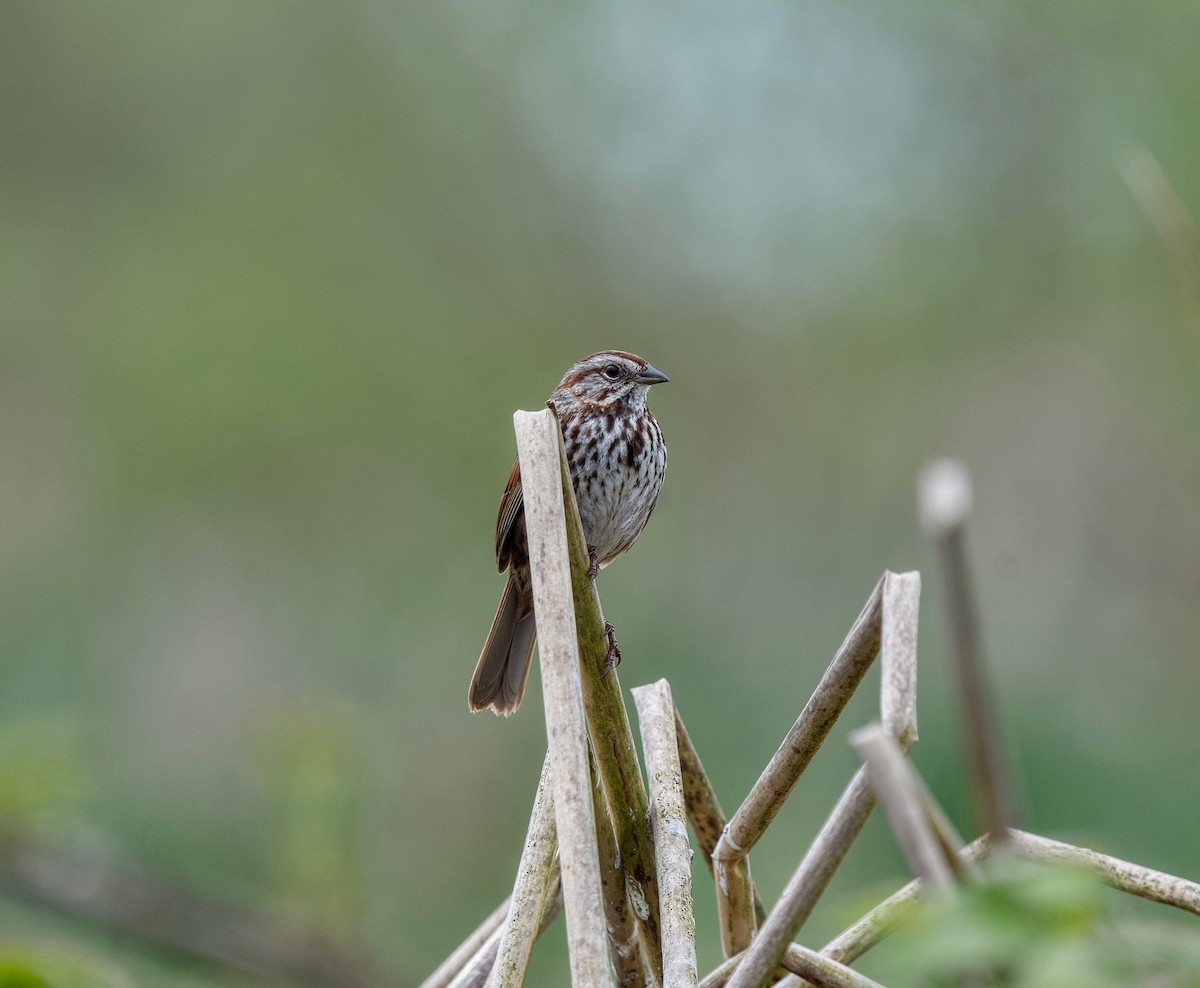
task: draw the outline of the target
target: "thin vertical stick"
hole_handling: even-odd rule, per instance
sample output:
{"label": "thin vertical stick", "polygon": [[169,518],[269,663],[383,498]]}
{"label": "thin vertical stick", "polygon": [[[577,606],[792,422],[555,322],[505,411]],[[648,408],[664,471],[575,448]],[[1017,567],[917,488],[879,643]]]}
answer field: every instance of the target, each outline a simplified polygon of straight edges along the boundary
{"label": "thin vertical stick", "polygon": [[726,823],[726,818],[677,708],[675,720],[686,810],[703,859],[716,882],[718,917],[723,950],[726,957],[739,953],[748,946],[765,914],[759,893],[750,876],[748,857],[729,862],[716,862],[712,856]]}
{"label": "thin vertical stick", "polygon": [[552,411],[514,413],[539,645],[553,797],[559,846],[572,984],[601,986],[612,983],[599,873],[598,850],[591,796],[586,730],[582,705],[579,657],[564,513],[559,429]]}
{"label": "thin vertical stick", "polygon": [[[621,867],[618,847],[602,792],[593,792],[593,801],[596,829],[598,840],[600,869],[610,947],[616,973],[617,983],[623,988],[644,988],[646,980],[642,964],[637,926],[627,894],[624,871]],[[592,761],[594,790],[599,787],[594,756]]]}
{"label": "thin vertical stick", "polygon": [[523,983],[546,898],[550,894],[556,845],[550,759],[547,754],[538,786],[511,899],[511,906],[499,941],[497,958],[487,983],[488,988],[515,988]]}
{"label": "thin vertical stick", "polygon": [[964,527],[972,505],[969,473],[960,461],[946,458],[933,461],[922,470],[919,481],[919,510],[923,528],[934,537],[942,569],[950,649],[970,763],[970,779],[977,829],[1000,841],[1006,838],[1008,827],[1016,823],[1011,804],[1012,787],[1006,769],[998,723],[982,659],[978,624],[965,552]]}
{"label": "thin vertical stick", "polygon": [[662,928],[663,988],[694,988],[697,982],[697,965],[690,865],[692,853],[687,836],[681,774],[675,728],[674,706],[668,681],[664,680],[632,689],[632,695],[637,708],[651,794],[651,811],[656,849]]}
{"label": "thin vertical stick", "polygon": [[880,652],[881,676],[880,708],[882,722],[887,733],[908,750],[918,740],[917,717],[917,640],[921,578],[918,572],[898,574],[888,572],[884,578],[882,596],[882,619]]}
{"label": "thin vertical stick", "polygon": [[588,576],[589,560],[565,452],[559,437],[560,463],[575,606],[577,636],[580,650],[584,710],[610,818],[618,846],[618,863],[634,912],[643,955],[652,966],[654,978],[661,981],[658,896],[654,847],[650,826],[648,799],[616,668],[605,674],[608,647],[596,584]]}

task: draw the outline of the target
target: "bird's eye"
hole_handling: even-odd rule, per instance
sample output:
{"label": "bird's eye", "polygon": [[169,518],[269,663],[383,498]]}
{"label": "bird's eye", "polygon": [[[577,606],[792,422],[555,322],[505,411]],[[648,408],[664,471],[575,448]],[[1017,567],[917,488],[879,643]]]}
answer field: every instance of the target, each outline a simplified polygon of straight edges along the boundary
{"label": "bird's eye", "polygon": [[618,365],[614,363],[610,363],[603,368],[603,372],[606,377],[611,380],[616,380],[620,375],[620,369]]}

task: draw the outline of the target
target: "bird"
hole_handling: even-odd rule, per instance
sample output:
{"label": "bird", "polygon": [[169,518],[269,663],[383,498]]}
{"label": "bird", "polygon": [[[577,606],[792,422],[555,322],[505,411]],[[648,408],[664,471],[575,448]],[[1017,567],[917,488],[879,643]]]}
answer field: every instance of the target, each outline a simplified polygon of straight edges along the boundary
{"label": "bird", "polygon": [[[589,578],[629,550],[644,529],[655,507],[665,476],[667,452],[660,426],[646,404],[649,388],[670,379],[638,355],[626,351],[606,350],[588,356],[570,366],[549,398],[556,409],[589,556]],[[514,462],[499,507],[494,538],[498,569],[509,576],[470,684],[467,702],[472,713],[490,708],[503,717],[517,712],[525,692],[536,633],[519,461]],[[621,657],[611,625],[606,625],[609,647],[608,668]]]}

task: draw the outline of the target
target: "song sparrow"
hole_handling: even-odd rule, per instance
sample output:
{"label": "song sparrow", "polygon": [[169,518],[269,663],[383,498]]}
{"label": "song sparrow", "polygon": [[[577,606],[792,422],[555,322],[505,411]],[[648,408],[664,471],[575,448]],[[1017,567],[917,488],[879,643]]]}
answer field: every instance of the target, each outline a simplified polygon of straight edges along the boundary
{"label": "song sparrow", "polygon": [[[584,358],[569,369],[551,396],[557,411],[591,563],[590,576],[628,550],[643,530],[653,510],[664,479],[667,455],[661,429],[646,404],[649,386],[669,379],[637,355],[621,351],[604,351]],[[490,707],[503,716],[516,712],[525,690],[536,635],[519,463],[514,463],[498,511],[495,546],[499,571],[509,570],[508,581],[471,681],[468,700],[472,712]],[[619,659],[609,625],[610,646]]]}

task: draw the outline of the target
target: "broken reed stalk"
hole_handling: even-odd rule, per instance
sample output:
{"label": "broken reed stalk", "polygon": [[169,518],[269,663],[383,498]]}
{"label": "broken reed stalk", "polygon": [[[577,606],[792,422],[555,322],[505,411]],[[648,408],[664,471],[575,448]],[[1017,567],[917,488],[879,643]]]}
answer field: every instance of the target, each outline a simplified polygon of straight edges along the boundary
{"label": "broken reed stalk", "polygon": [[874,724],[852,733],[851,743],[867,769],[870,782],[878,801],[882,804],[898,843],[913,874],[928,888],[947,893],[955,887],[954,872],[944,857],[942,846],[926,814],[923,795],[915,779],[913,770],[894,738],[890,737],[881,725]]}
{"label": "broken reed stalk", "polygon": [[691,874],[691,848],[688,841],[673,700],[668,682],[663,678],[655,683],[634,688],[632,694],[637,710],[651,794],[650,806],[656,851],[660,900],[663,988],[694,988],[698,979]]}
{"label": "broken reed stalk", "polygon": [[970,476],[961,461],[944,457],[927,465],[921,472],[918,485],[919,512],[922,526],[935,540],[942,576],[950,657],[956,684],[970,771],[969,778],[977,829],[1001,841],[1016,822],[1012,804],[1012,785],[1008,774],[996,712],[983,663],[980,633],[965,549],[965,525],[971,510]]}
{"label": "broken reed stalk", "polygon": [[487,982],[488,988],[515,988],[523,982],[547,897],[551,894],[555,869],[556,833],[549,753],[544,762],[510,901],[511,905],[498,944],[497,957]]}
{"label": "broken reed stalk", "polygon": [[588,578],[588,552],[560,433],[558,441],[564,505],[582,675],[583,703],[590,737],[618,849],[623,880],[633,908],[644,958],[650,963],[655,980],[661,980],[658,888],[647,793],[616,668],[604,674],[608,651],[600,602],[595,583]]}
{"label": "broken reed stalk", "polygon": [[616,840],[599,782],[594,754],[592,760],[593,802],[599,853],[600,871],[611,954],[616,972],[617,984],[625,988],[645,988],[646,980],[640,952],[637,925],[627,893]]}
{"label": "broken reed stalk", "polygon": [[[809,915],[874,807],[874,799],[864,769],[859,769],[847,787],[801,861],[729,982],[731,988],[759,988],[779,965],[788,946]],[[918,573],[896,574],[888,572],[880,580],[846,642],[858,641],[861,649],[873,642],[878,649],[886,643],[888,652],[883,661],[886,671],[881,680],[881,714],[888,717],[902,734],[901,746],[907,750],[917,736],[915,716],[917,612],[919,608],[920,578]],[[882,626],[885,619],[891,627],[885,632]]]}
{"label": "broken reed stalk", "polygon": [[420,984],[419,988],[446,988],[494,933],[500,930],[504,923],[509,911],[511,898],[503,901],[451,954],[445,961]]}
{"label": "broken reed stalk", "polygon": [[[711,874],[716,877],[713,854],[727,822],[714,789],[709,780],[679,712],[676,707],[675,722],[687,814],[702,857]],[[718,896],[718,918],[724,955],[729,957],[743,950],[749,943],[765,915],[761,897],[750,875],[748,858],[742,858],[740,864],[746,871],[736,888],[726,888],[727,896]],[[749,890],[750,899],[739,898],[738,893]]]}
{"label": "broken reed stalk", "polygon": [[552,789],[558,839],[572,984],[601,986],[612,982],[599,872],[598,849],[591,797],[587,731],[584,718],[578,644],[563,500],[561,436],[555,415],[549,410],[514,413],[538,637]]}

